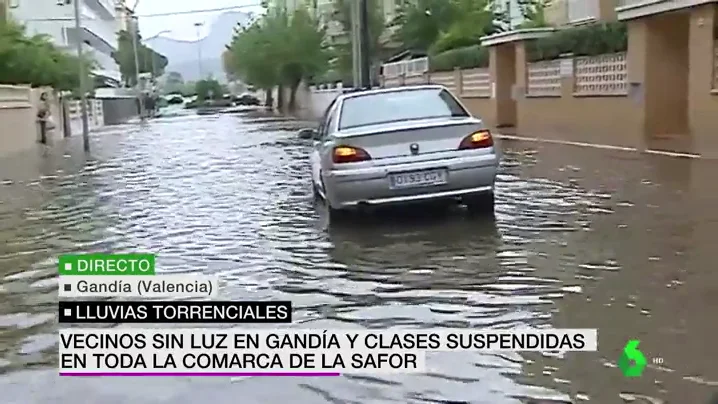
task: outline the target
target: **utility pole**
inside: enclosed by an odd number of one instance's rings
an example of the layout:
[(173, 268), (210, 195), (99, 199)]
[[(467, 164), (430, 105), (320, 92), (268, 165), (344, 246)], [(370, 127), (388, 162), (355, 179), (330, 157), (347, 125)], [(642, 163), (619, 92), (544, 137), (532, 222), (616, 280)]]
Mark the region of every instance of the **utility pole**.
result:
[(133, 15), (132, 17), (133, 21), (131, 33), (132, 37), (133, 48), (135, 69), (136, 79), (136, 90), (140, 108), (140, 119), (143, 120), (145, 119), (145, 113), (144, 102), (140, 86), (140, 73), (138, 51), (138, 41), (139, 29), (138, 18)]
[(81, 104), (83, 147), (85, 152), (90, 152), (89, 129), (86, 90), (86, 79), (87, 74), (85, 70), (85, 65), (83, 57), (82, 46), (83, 42), (82, 37), (81, 18), (79, 0), (73, 0), (76, 37), (77, 54), (79, 61), (78, 76), (79, 74), (79, 88)]
[(203, 80), (202, 61), (201, 47), (200, 32), (200, 27), (204, 24), (200, 22), (197, 22), (193, 25), (196, 27), (197, 39), (197, 58), (198, 66), (199, 80)]
[(360, 60), (361, 82), (361, 87), (368, 89), (372, 88), (371, 67), (370, 43), (369, 26), (369, 15), (368, 4), (369, 0), (358, 0), (360, 8), (359, 13), (360, 50)]
[(352, 38), (353, 68), (354, 88), (371, 88), (371, 76), (370, 71), (371, 59), (369, 47), (370, 37), (368, 23), (368, 0), (353, 0), (351, 3)]

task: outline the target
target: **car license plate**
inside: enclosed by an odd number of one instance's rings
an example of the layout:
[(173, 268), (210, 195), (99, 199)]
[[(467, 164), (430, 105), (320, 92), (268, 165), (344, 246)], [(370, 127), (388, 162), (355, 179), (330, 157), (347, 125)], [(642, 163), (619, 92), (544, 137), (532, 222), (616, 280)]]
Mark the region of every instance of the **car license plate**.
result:
[(428, 170), (430, 171), (425, 171), (406, 173), (392, 174), (390, 177), (391, 189), (401, 188), (408, 188), (432, 186), (446, 183), (446, 170)]

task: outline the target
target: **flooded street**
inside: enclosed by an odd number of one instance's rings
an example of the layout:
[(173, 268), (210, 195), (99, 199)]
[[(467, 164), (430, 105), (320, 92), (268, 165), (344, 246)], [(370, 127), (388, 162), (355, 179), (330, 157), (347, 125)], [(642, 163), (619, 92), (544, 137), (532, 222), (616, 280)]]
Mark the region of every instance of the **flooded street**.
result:
[[(309, 142), (297, 138), (295, 132), (307, 124), (269, 118), (224, 115), (160, 118), (149, 124), (115, 127), (94, 135), (92, 159), (85, 160), (80, 137), (46, 151), (0, 161), (0, 404), (102, 404), (425, 403), (707, 403), (710, 394), (718, 390), (718, 270), (715, 238), (718, 234), (718, 163), (535, 143), (503, 142), (505, 157), (497, 182), (496, 220), (471, 219), (455, 211), (431, 213), (428, 219), (414, 212), (376, 217), (327, 228), (325, 212), (313, 202), (309, 174)], [(60, 378), (57, 374), (57, 256), (65, 252), (156, 252), (159, 271), (170, 273), (198, 272), (220, 276), (224, 284), (220, 293), (222, 300), (292, 300), (299, 327), (336, 329), (349, 323), (369, 328), (422, 327), (512, 328), (525, 325), (599, 329), (599, 353), (571, 353), (561, 357), (532, 354), (428, 354), (428, 374), (373, 377), (277, 378)], [(626, 379), (614, 365), (628, 339), (639, 339), (650, 366), (640, 379)]]

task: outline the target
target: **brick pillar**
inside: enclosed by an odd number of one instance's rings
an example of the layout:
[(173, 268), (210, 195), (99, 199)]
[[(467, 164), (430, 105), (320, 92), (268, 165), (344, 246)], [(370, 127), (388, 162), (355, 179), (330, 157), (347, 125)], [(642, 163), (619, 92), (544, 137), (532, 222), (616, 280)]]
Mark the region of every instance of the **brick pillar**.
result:
[(572, 99), (575, 88), (575, 60), (572, 54), (568, 55), (561, 55), (564, 56), (560, 59), (561, 67), (560, 66), (561, 73), (561, 97), (565, 99)]
[(645, 150), (647, 146), (647, 125), (646, 127), (647, 114), (645, 102), (646, 100), (646, 72), (648, 61), (648, 44), (649, 34), (648, 25), (645, 19), (640, 19), (631, 20), (627, 22), (628, 29), (627, 76), (629, 96), (632, 102), (635, 113), (636, 125), (638, 129), (639, 133), (635, 134), (636, 138), (636, 147), (640, 150)]
[[(715, 70), (715, 44), (713, 27), (718, 25), (717, 8), (714, 4), (707, 4), (692, 9), (690, 17), (689, 42), (688, 109), (688, 118), (690, 131), (693, 137), (696, 152), (709, 157), (718, 157), (718, 118), (715, 113), (718, 109), (718, 90), (714, 90)], [(710, 93), (713, 88), (714, 93)]]
[(512, 98), (514, 101), (515, 127), (519, 130), (519, 124), (520, 108), (526, 97), (528, 85), (528, 81), (526, 45), (525, 41), (514, 42), (514, 49), (515, 57), (514, 61), (515, 69), (515, 76), (514, 83), (512, 87)]
[(512, 87), (515, 82), (515, 75), (516, 63), (514, 43), (507, 43), (489, 47), (490, 56), (489, 71), (492, 84), (492, 89), (491, 110), (486, 115), (485, 119), (490, 126), (499, 127), (516, 126), (516, 103), (512, 96)]

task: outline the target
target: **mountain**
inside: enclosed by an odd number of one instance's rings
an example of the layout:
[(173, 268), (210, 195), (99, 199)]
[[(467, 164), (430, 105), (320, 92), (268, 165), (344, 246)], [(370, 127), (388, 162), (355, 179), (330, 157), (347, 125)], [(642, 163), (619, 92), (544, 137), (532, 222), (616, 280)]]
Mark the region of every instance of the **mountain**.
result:
[(216, 80), (226, 81), (225, 74), (222, 66), (221, 55), (233, 36), (236, 28), (240, 26), (244, 27), (250, 24), (255, 17), (250, 13), (232, 11), (223, 13), (212, 23), (208, 35), (198, 41), (184, 41), (160, 36), (147, 41), (148, 45), (153, 49), (168, 58), (169, 63), (165, 70), (166, 72), (175, 71), (181, 74), (186, 82), (200, 79), (198, 59), (201, 53), (201, 67), (204, 78), (210, 73)]

